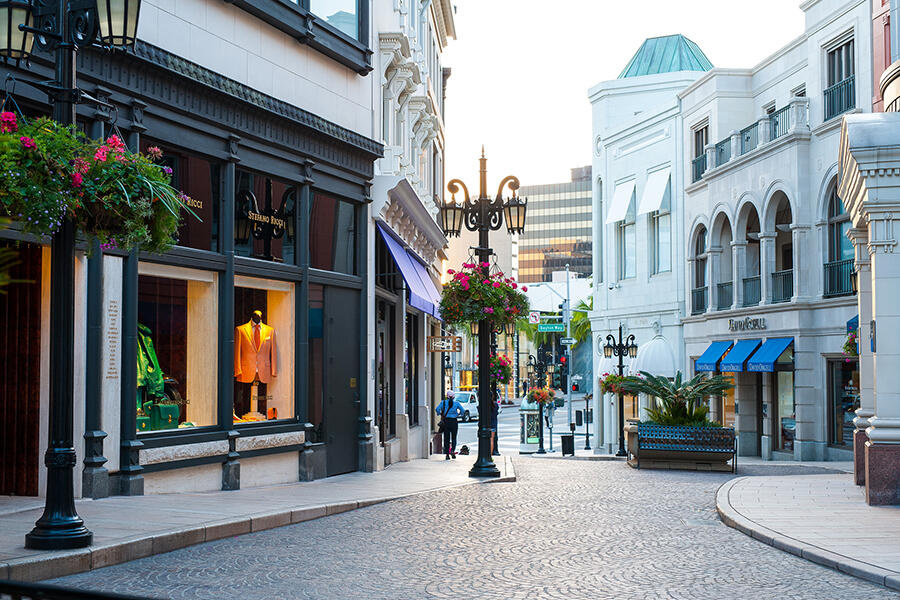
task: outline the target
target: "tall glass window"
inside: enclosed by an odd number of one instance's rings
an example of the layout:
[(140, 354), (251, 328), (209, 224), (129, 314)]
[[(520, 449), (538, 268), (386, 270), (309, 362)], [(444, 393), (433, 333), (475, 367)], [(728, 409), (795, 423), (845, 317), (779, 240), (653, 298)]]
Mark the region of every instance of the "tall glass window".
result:
[(333, 27), (354, 39), (359, 39), (359, 13), (358, 0), (309, 0), (309, 9), (312, 13), (321, 18)]
[(636, 277), (636, 240), (634, 194), (632, 194), (632, 198), (629, 203), (629, 207), (624, 220), (617, 224), (618, 250), (618, 279), (624, 279)]
[(350, 274), (357, 274), (356, 255), (356, 241), (357, 219), (355, 206), (347, 202), (340, 201), (327, 195), (316, 193), (311, 204), (310, 227), (310, 263), (313, 268)]
[(670, 186), (668, 186), (665, 193), (659, 210), (653, 212), (650, 216), (652, 247), (652, 273), (658, 273), (671, 271), (671, 237)]
[(836, 183), (831, 189), (828, 214), (829, 261), (840, 261), (854, 258), (854, 252), (852, 242), (846, 235), (850, 227), (850, 218), (844, 211), (843, 203), (837, 194)]
[(296, 187), (264, 175), (237, 170), (237, 192), (235, 200), (235, 255), (291, 264), (295, 263), (294, 241), (295, 225)]
[(856, 415), (855, 411), (859, 408), (859, 369), (857, 360), (842, 359), (828, 362), (828, 374), (829, 382), (828, 397), (829, 445), (852, 448), (853, 444), (853, 434), (855, 427), (853, 421)]

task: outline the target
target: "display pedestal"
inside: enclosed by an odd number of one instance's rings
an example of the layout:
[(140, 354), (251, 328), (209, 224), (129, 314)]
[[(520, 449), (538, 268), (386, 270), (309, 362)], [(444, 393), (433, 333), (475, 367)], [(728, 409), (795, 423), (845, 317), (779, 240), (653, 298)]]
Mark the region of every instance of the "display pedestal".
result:
[(251, 387), (250, 404), (250, 411), (242, 417), (245, 420), (266, 420), (266, 417), (258, 411), (258, 383), (254, 382)]

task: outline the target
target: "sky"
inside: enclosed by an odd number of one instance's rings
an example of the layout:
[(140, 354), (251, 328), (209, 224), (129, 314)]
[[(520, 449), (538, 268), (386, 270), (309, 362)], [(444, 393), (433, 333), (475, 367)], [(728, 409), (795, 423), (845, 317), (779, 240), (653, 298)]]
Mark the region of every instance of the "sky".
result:
[(455, 0), (457, 40), (450, 40), (442, 63), (453, 70), (446, 89), (445, 123), (446, 137), (446, 179), (461, 178), (473, 194), (478, 190), (478, 160), (483, 143), (488, 161), (488, 191), (491, 196), (504, 175), (517, 175), (523, 186), (570, 181), (569, 169), (591, 163), (591, 116), (587, 90), (603, 80), (616, 79), (645, 38), (680, 33), (697, 43), (715, 67), (749, 68), (804, 33), (804, 16), (798, 0)]

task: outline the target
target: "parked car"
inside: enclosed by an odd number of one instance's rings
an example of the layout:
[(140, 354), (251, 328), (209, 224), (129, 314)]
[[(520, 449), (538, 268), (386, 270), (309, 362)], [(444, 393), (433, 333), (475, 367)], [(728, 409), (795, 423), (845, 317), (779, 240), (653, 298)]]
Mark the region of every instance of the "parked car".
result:
[(471, 420), (476, 420), (479, 418), (478, 401), (477, 392), (467, 391), (454, 392), (454, 399), (459, 402), (462, 407), (464, 412), (461, 419), (463, 422), (467, 422)]

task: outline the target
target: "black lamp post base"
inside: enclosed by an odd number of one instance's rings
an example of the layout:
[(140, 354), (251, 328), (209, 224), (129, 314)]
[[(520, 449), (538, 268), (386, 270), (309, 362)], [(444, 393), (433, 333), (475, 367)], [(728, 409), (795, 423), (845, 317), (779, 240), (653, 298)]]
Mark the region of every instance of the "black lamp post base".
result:
[(621, 449), (616, 453), (616, 455), (614, 456), (624, 457), (628, 454), (627, 453), (625, 450)]
[(93, 540), (93, 533), (86, 528), (79, 517), (77, 524), (67, 521), (60, 523), (50, 523), (42, 525), (36, 525), (34, 529), (25, 536), (25, 547), (29, 549), (42, 550), (63, 550), (84, 548), (90, 546)]
[(469, 471), (469, 476), (477, 478), (482, 477), (501, 477), (501, 472), (492, 461), (483, 461), (479, 459)]

